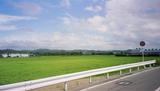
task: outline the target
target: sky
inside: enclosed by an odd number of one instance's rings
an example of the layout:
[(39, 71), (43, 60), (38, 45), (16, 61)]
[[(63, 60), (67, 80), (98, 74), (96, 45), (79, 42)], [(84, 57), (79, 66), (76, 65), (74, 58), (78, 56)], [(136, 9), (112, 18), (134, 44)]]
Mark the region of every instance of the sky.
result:
[(0, 49), (33, 49), (45, 48), (46, 49), (61, 49), (70, 50), (77, 49), (100, 50), (104, 50), (127, 49), (140, 47), (138, 43), (142, 40), (146, 42), (146, 48), (160, 48), (160, 40), (159, 42), (160, 34), (160, 0), (0, 0)]

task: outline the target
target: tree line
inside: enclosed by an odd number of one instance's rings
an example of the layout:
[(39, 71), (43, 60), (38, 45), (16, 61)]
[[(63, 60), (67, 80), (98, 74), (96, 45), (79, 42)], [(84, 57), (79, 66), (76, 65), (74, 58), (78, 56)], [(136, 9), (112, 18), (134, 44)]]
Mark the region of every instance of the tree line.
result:
[[(25, 54), (29, 54), (37, 56), (45, 56), (60, 55), (113, 55), (113, 52), (111, 51), (107, 51), (93, 50), (57, 50), (43, 49), (29, 50), (19, 50), (7, 49), (3, 49), (5, 50), (0, 50), (0, 54), (9, 54), (13, 53), (14, 55), (14, 53)], [(1, 55), (0, 55), (1, 58), (3, 56)]]

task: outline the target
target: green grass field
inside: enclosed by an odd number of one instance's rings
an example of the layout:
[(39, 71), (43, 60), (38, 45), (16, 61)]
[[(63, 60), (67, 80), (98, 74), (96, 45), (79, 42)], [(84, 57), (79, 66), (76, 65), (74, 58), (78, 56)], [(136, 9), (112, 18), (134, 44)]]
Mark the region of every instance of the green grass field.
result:
[[(86, 70), (94, 69), (99, 68), (111, 66), (123, 64), (136, 62), (141, 61), (141, 57), (117, 57), (113, 56), (97, 55), (90, 55), (88, 56), (43, 56), (39, 57), (23, 58), (0, 58), (0, 85), (24, 81), (36, 79), (53, 76), (65, 74), (69, 73), (78, 72)], [(160, 60), (160, 57), (146, 57), (145, 60), (154, 59)]]

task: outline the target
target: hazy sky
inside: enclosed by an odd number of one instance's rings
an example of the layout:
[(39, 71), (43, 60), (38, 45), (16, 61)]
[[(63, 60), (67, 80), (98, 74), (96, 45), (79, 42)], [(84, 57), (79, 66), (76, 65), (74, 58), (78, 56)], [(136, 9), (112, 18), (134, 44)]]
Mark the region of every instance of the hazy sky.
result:
[(139, 41), (143, 40), (147, 43), (146, 47), (153, 48), (160, 48), (160, 0), (0, 0), (0, 49), (8, 48), (19, 49), (34, 49), (38, 48), (61, 49), (99, 49), (103, 50), (116, 49), (121, 49), (134, 48), (139, 47)]

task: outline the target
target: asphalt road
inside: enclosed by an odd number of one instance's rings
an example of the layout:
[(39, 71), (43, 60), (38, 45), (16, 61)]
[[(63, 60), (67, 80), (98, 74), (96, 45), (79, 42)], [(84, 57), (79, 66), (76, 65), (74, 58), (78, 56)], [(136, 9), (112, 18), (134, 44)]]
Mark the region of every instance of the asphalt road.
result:
[(101, 84), (91, 87), (90, 87), (86, 89), (80, 90), (83, 91), (155, 91), (160, 85), (160, 67), (158, 68), (156, 68), (144, 71), (139, 73), (133, 74), (129, 76), (125, 77), (120, 78), (122, 79), (117, 79), (110, 82), (108, 82)]

